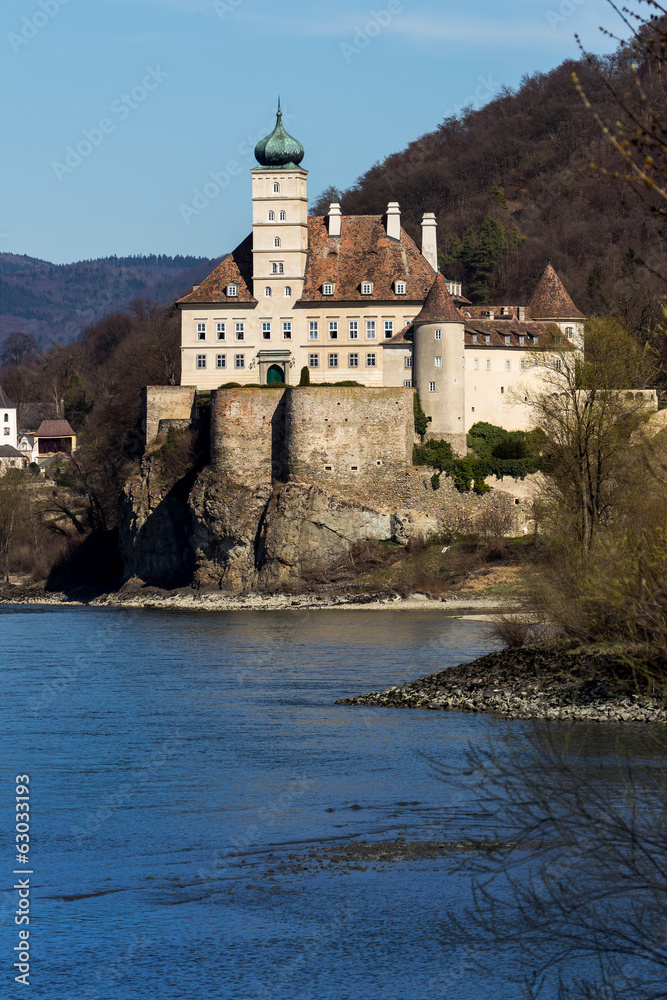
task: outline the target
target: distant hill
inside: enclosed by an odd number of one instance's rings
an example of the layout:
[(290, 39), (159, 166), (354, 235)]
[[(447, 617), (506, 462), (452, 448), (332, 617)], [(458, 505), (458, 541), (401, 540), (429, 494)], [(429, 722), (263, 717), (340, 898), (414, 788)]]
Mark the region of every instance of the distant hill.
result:
[(68, 343), (79, 339), (84, 328), (109, 314), (125, 308), (133, 299), (144, 298), (167, 303), (189, 291), (192, 285), (199, 283), (223, 259), (160, 255), (101, 258), (62, 265), (57, 265), (27, 256), (2, 253), (0, 257), (0, 341), (11, 332), (18, 331), (33, 335), (41, 347), (45, 348), (54, 343)]
[[(549, 258), (560, 274), (578, 306), (587, 313), (630, 307), (630, 299), (636, 300), (635, 311), (641, 316), (641, 288), (652, 280), (638, 261), (664, 272), (665, 243), (657, 221), (639, 206), (623, 204), (628, 190), (609, 176), (601, 177), (590, 168), (592, 162), (611, 171), (622, 169), (620, 159), (606, 142), (590, 108), (585, 107), (573, 84), (572, 73), (577, 72), (594, 109), (611, 126), (621, 115), (616, 98), (584, 59), (568, 61), (551, 71), (524, 77), (518, 91), (504, 90), (482, 109), (469, 108), (444, 120), (433, 130), (371, 168), (348, 190), (327, 189), (312, 207), (313, 214), (325, 214), (330, 200), (341, 200), (344, 215), (384, 213), (389, 200), (400, 202), (403, 226), (419, 244), (422, 213), (436, 212), (442, 267), (448, 278), (463, 280), (464, 293), (476, 302), (503, 301), (511, 303), (526, 301)], [(620, 52), (598, 60), (598, 67), (624, 102), (634, 103), (637, 92), (628, 55)], [(642, 82), (656, 102), (665, 101), (664, 85), (648, 66), (639, 65)]]

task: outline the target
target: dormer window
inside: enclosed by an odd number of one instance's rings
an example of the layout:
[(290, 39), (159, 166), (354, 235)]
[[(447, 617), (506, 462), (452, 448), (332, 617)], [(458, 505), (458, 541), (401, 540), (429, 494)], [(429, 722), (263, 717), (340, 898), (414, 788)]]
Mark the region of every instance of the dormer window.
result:
[(473, 333), (472, 336), (472, 342), (473, 344), (477, 344), (478, 342), (478, 337), (477, 333)]
[(334, 284), (330, 282), (324, 282), (322, 289), (323, 295), (328, 296), (332, 296), (334, 293)]
[(525, 335), (521, 335), (523, 334), (519, 335), (519, 344), (522, 346), (526, 345), (525, 344)]
[(532, 339), (533, 341), (533, 345), (538, 345), (539, 341), (539, 336), (536, 334), (534, 334)]
[(361, 293), (364, 295), (371, 295), (373, 290), (373, 286), (372, 282), (364, 281), (361, 285)]
[(270, 221), (274, 221), (275, 219), (275, 212), (271, 210), (268, 214), (268, 220)]
[(405, 282), (401, 281), (395, 281), (395, 293), (398, 295), (406, 295), (406, 286)]
[(273, 192), (276, 193), (280, 193), (280, 184), (276, 182), (273, 185)]
[(232, 297), (238, 297), (238, 286), (235, 284), (231, 284), (227, 286), (227, 296), (231, 298)]
[(280, 221), (286, 221), (286, 213), (285, 211), (281, 211), (280, 214), (279, 219), (280, 217)]

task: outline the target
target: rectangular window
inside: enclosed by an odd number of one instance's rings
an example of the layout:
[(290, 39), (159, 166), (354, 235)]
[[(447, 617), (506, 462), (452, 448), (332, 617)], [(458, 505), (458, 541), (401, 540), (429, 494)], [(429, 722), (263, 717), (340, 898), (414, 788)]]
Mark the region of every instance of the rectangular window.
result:
[(245, 338), (245, 327), (244, 322), (236, 322), (235, 327), (235, 337), (237, 341), (243, 341)]
[(485, 337), (485, 342), (486, 344), (490, 344), (491, 342), (491, 336), (490, 334), (486, 334)]
[(511, 369), (511, 362), (510, 360), (506, 360), (505, 363), (505, 369), (506, 371), (510, 371)]
[(477, 333), (473, 333), (472, 336), (472, 342), (473, 344), (477, 344), (478, 342), (478, 335)]
[(329, 321), (329, 339), (338, 339), (338, 321)]
[(206, 355), (202, 354), (198, 354), (196, 357), (196, 365), (197, 369), (206, 369)]
[(308, 368), (319, 368), (319, 354), (308, 354)]
[(524, 359), (523, 358), (520, 362), (520, 368), (523, 372), (524, 371), (526, 367), (526, 363)]
[(376, 324), (374, 320), (366, 320), (366, 339), (375, 339), (376, 335)]
[(325, 283), (323, 286), (323, 294), (329, 296), (334, 295), (334, 285), (331, 283)]
[(524, 344), (525, 346), (525, 335), (521, 334), (523, 335), (519, 335), (519, 344), (523, 346)]
[(406, 387), (412, 387), (412, 381), (410, 380), (404, 380), (403, 384), (405, 388)]
[(351, 368), (355, 368), (359, 367), (359, 353), (350, 353), (348, 356), (348, 366)]
[(394, 332), (393, 325), (393, 321), (388, 320), (384, 322), (384, 335), (386, 339), (391, 338)]
[(292, 336), (292, 323), (289, 321), (287, 321), (282, 323), (282, 330), (283, 340), (291, 340)]
[(241, 369), (245, 368), (245, 354), (234, 354), (234, 365), (235, 369)]
[(222, 354), (216, 354), (216, 369), (222, 369), (226, 368), (226, 355)]
[(317, 340), (319, 336), (319, 328), (318, 321), (309, 321), (309, 340)]
[(268, 320), (262, 323), (262, 336), (263, 340), (269, 340), (271, 336), (271, 324)]
[(413, 360), (412, 356), (405, 357), (404, 364), (404, 365), (406, 369), (411, 369), (413, 366)]
[(533, 345), (537, 345), (539, 342), (539, 336), (537, 335), (533, 335)]
[(480, 359), (476, 358), (474, 360), (474, 370), (478, 370), (479, 368), (479, 360)]
[(367, 353), (366, 356), (366, 367), (376, 367), (376, 353)]
[(438, 341), (442, 340), (442, 330), (440, 329), (436, 329), (435, 332), (435, 340)]
[(504, 339), (505, 345), (509, 346), (511, 343), (511, 337), (508, 333), (504, 335)]
[(361, 290), (363, 295), (372, 295), (372, 287), (373, 289), (372, 283), (368, 282), (363, 282)]
[(338, 368), (338, 353), (330, 353), (328, 356), (328, 368)]
[(223, 341), (226, 339), (226, 322), (216, 322), (216, 336), (218, 340)]
[(197, 340), (202, 341), (206, 339), (206, 322), (197, 322)]
[(435, 392), (436, 390), (436, 383), (434, 382), (429, 382), (429, 392)]
[(440, 356), (436, 356), (435, 359), (435, 367), (442, 367), (442, 357)]
[(404, 282), (396, 282), (395, 290), (397, 295), (405, 295), (405, 287), (406, 287)]
[(486, 370), (489, 371), (491, 370), (491, 361), (492, 360), (488, 359), (486, 361)]
[(358, 339), (358, 321), (352, 319), (349, 323), (349, 338), (354, 340)]

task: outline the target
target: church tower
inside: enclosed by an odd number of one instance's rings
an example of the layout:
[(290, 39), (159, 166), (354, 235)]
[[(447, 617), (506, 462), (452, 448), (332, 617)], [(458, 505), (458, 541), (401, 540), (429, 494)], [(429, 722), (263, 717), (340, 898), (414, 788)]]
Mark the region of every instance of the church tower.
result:
[(279, 99), (276, 125), (273, 131), (256, 145), (255, 154), (258, 166), (252, 170), (253, 230), (253, 295), (261, 303), (265, 298), (296, 300), (302, 296), (308, 245), (307, 172), (300, 165), (305, 153), (302, 144), (287, 133), (282, 123), (282, 115)]
[(443, 275), (438, 273), (420, 312), (414, 320), (413, 379), (424, 411), (429, 420), (427, 437), (431, 439), (444, 439), (450, 443), (455, 455), (464, 457), (467, 452), (465, 425), (465, 372), (464, 367), (465, 341), (464, 322), (449, 293)]

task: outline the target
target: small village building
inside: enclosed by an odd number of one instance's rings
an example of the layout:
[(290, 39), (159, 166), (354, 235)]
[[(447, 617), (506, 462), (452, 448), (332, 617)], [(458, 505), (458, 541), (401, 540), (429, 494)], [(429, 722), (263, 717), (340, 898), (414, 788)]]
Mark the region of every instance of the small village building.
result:
[(0, 445), (0, 472), (4, 474), (10, 469), (17, 468), (17, 469), (24, 468), (29, 464), (25, 456), (15, 448), (8, 445)]
[[(36, 460), (57, 454), (72, 455), (76, 450), (76, 435), (67, 420), (44, 420), (33, 436), (33, 454)], [(28, 441), (30, 436), (26, 435), (24, 440)]]
[(2, 428), (0, 435), (0, 445), (10, 447), (16, 450), (17, 444), (17, 412), (16, 408), (0, 385), (0, 421)]

